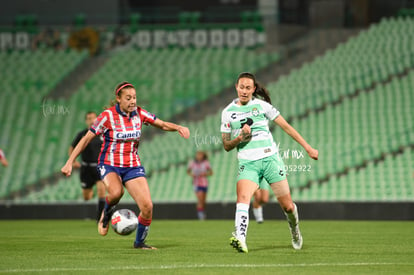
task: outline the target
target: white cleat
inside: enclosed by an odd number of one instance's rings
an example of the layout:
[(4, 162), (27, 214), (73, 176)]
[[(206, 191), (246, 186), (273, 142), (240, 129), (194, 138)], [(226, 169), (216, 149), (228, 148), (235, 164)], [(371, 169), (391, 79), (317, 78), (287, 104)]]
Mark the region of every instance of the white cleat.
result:
[(298, 224), (292, 227), (289, 223), (290, 230), (292, 237), (292, 245), (295, 250), (299, 250), (302, 248), (303, 244), (303, 239), (300, 231), (299, 226)]

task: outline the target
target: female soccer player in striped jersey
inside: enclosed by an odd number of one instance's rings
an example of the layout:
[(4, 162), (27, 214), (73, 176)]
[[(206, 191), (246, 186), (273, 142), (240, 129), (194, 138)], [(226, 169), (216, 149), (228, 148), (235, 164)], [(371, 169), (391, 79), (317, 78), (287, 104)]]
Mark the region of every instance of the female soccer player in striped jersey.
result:
[(165, 131), (176, 131), (184, 138), (188, 139), (190, 135), (188, 128), (168, 122), (165, 122), (143, 109), (136, 105), (136, 91), (133, 85), (127, 82), (123, 82), (118, 84), (115, 90), (115, 105), (107, 109), (99, 115), (95, 122), (89, 130), (76, 146), (66, 163), (61, 170), (64, 175), (70, 176), (72, 169), (72, 165), (77, 156), (81, 153), (92, 139), (97, 135), (103, 135), (104, 140), (102, 145), (97, 168), (108, 192), (105, 205), (98, 226), (98, 232), (105, 237), (108, 231), (108, 224), (117, 204), (121, 198), (124, 192), (123, 185), (136, 202), (141, 212), (138, 217), (139, 222), (134, 244), (134, 248), (146, 249), (155, 249), (144, 243), (152, 220), (152, 214), (153, 206), (147, 181), (145, 175), (145, 170), (141, 163), (137, 152), (143, 124), (150, 124)]
[(303, 147), (312, 159), (318, 159), (318, 151), (310, 146), (300, 134), (280, 115), (279, 111), (272, 106), (268, 91), (257, 83), (254, 75), (250, 73), (240, 73), (235, 86), (239, 97), (231, 102), (222, 112), (221, 128), (224, 150), (229, 151), (237, 147), (239, 166), (237, 182), (237, 200), (235, 218), (235, 231), (229, 243), (240, 252), (248, 253), (246, 239), (249, 220), (249, 205), (254, 192), (258, 189), (260, 182), (263, 178), (269, 183), (280, 205), (284, 211), (288, 221), (292, 238), (292, 245), (294, 249), (302, 249), (303, 240), (299, 228), (298, 210), (291, 197), (283, 161), (280, 157), (268, 125), (269, 120), (273, 121)]
[(194, 159), (188, 163), (187, 170), (187, 174), (193, 178), (193, 183), (194, 191), (196, 195), (197, 199), (197, 212), (199, 220), (205, 220), (206, 218), (205, 210), (207, 193), (208, 189), (208, 181), (207, 177), (212, 175), (213, 173), (210, 163), (208, 159), (207, 153), (203, 151), (197, 151)]

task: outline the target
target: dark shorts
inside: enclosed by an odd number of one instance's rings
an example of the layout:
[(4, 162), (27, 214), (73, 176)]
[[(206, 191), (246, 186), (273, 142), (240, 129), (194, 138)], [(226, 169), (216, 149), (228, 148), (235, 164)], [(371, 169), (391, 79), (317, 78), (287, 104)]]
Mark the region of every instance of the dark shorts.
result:
[(202, 192), (207, 193), (208, 189), (208, 187), (198, 186), (194, 186), (194, 192)]
[(91, 189), (96, 183), (96, 182), (101, 180), (99, 176), (97, 169), (96, 171), (96, 166), (88, 166), (82, 165), (80, 169), (80, 177), (81, 185), (82, 189)]
[(98, 164), (97, 168), (96, 168), (99, 173), (101, 179), (103, 180), (107, 174), (113, 172), (120, 176), (123, 186), (128, 181), (135, 178), (142, 177), (146, 177), (145, 170), (143, 166), (129, 167), (116, 167), (104, 164)]

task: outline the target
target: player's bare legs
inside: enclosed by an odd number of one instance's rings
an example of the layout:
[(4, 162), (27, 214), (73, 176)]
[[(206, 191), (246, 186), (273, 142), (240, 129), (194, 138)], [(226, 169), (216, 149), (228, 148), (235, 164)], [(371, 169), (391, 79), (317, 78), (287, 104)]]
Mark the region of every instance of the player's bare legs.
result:
[(267, 203), (268, 203), (269, 199), (269, 194), (268, 190), (264, 189), (258, 189), (254, 194), (254, 199), (252, 204), (253, 208), (253, 213), (257, 223), (263, 223), (264, 219), (263, 218), (263, 208), (262, 206)]
[(122, 183), (120, 177), (116, 173), (112, 172), (106, 175), (103, 181), (106, 187), (108, 193), (106, 197), (106, 202), (99, 221), (98, 224), (98, 231), (103, 237), (107, 234), (109, 226), (108, 225), (112, 215), (115, 209), (115, 206), (119, 201), (123, 195), (124, 191)]
[(136, 239), (134, 243), (134, 248), (147, 249), (157, 249), (145, 244), (145, 240), (147, 236), (150, 225), (152, 221), (153, 205), (151, 198), (149, 187), (147, 181), (145, 177), (140, 177), (129, 180), (125, 184), (125, 186), (131, 196), (137, 204), (141, 212), (138, 217), (138, 226), (136, 234)]
[(106, 190), (105, 185), (103, 181), (100, 180), (96, 182), (97, 191), (98, 201), (98, 211), (97, 209), (98, 216), (97, 220), (99, 221), (99, 218), (105, 205), (105, 198)]
[(200, 220), (204, 220), (205, 218), (205, 208), (207, 192), (202, 191), (198, 191), (196, 192), (197, 202), (198, 200), (197, 205), (198, 217)]
[(98, 198), (104, 198), (105, 196), (106, 190), (105, 185), (103, 181), (97, 181), (96, 184), (97, 188), (97, 192)]
[(299, 218), (297, 208), (295, 204), (293, 203), (290, 192), (287, 179), (271, 184), (271, 187), (278, 201), (286, 216), (289, 226), (292, 237), (292, 244), (293, 248), (297, 250), (301, 249), (303, 244), (303, 239), (299, 227)]
[(90, 188), (85, 189), (87, 188), (83, 189), (82, 190), (83, 198), (86, 202), (87, 201), (93, 198), (93, 190), (94, 189)]

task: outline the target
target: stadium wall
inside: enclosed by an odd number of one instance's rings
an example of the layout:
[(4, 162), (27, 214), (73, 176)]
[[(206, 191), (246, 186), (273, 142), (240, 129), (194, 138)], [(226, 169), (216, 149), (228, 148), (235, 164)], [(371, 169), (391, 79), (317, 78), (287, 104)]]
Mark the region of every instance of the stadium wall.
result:
[[(414, 220), (414, 202), (302, 202), (298, 204), (301, 219), (308, 220)], [(91, 203), (61, 204), (12, 204), (2, 203), (0, 206), (0, 219), (82, 219), (89, 218), (94, 219), (96, 212), (96, 205)], [(196, 214), (195, 205), (192, 203), (156, 203), (154, 206), (154, 219), (196, 219)], [(235, 203), (210, 203), (207, 207), (207, 213), (208, 219), (233, 219), (234, 215)], [(275, 203), (270, 203), (264, 207), (264, 215), (266, 219), (284, 219), (284, 216), (279, 206)], [(138, 213), (138, 207), (134, 204), (120, 204), (117, 209), (128, 208)]]
[(108, 0), (91, 0), (85, 1), (81, 0), (61, 1), (43, 1), (21, 0), (15, 0), (13, 1), (2, 1), (0, 12), (0, 25), (11, 25), (14, 23), (15, 17), (20, 14), (33, 14), (37, 15), (39, 25), (69, 25), (74, 23), (74, 18), (77, 14), (81, 13), (85, 15), (87, 19), (87, 24), (117, 24), (119, 20), (118, 10), (119, 6), (118, 1)]

